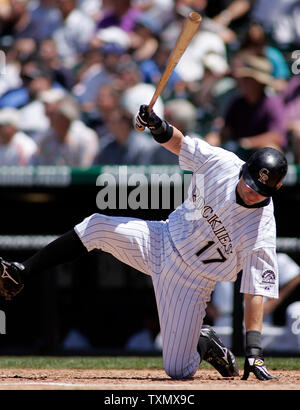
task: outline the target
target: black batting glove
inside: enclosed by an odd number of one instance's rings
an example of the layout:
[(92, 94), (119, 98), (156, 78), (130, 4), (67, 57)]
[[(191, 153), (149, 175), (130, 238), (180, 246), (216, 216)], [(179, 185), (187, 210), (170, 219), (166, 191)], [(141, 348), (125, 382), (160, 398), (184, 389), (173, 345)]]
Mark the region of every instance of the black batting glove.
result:
[(152, 132), (160, 129), (162, 125), (162, 119), (157, 116), (153, 110), (152, 109), (150, 113), (148, 113), (148, 106), (146, 105), (141, 105), (139, 111), (138, 115), (136, 117), (136, 127), (137, 127), (142, 130), (147, 126), (150, 130)]
[(245, 359), (244, 368), (244, 373), (242, 379), (243, 380), (247, 380), (249, 376), (250, 373), (253, 373), (256, 377), (258, 379), (262, 381), (266, 380), (275, 379), (277, 380), (277, 378), (269, 373), (265, 365), (263, 356), (262, 355), (261, 349), (254, 348), (250, 348), (246, 355)]

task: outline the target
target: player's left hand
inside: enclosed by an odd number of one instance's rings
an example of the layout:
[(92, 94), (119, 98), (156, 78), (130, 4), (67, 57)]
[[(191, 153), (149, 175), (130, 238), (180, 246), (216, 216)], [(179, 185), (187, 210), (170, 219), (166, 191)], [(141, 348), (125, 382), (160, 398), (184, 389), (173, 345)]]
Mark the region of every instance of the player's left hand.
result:
[(146, 105), (141, 105), (139, 111), (138, 115), (136, 117), (136, 126), (139, 130), (143, 130), (147, 127), (152, 131), (160, 128), (162, 124), (162, 121), (160, 117), (156, 115), (156, 114), (152, 109), (150, 113), (148, 113), (148, 106)]
[(262, 356), (254, 355), (250, 355), (245, 357), (244, 369), (244, 373), (242, 379), (243, 380), (247, 380), (251, 372), (255, 375), (257, 379), (264, 381), (265, 380), (276, 379), (277, 381), (277, 377), (271, 375), (268, 371), (266, 367), (264, 362), (264, 358)]
[(137, 129), (143, 130), (148, 126), (149, 116), (149, 114), (147, 110), (148, 106), (146, 105), (141, 105), (139, 111), (139, 112), (136, 117), (136, 121), (135, 125)]

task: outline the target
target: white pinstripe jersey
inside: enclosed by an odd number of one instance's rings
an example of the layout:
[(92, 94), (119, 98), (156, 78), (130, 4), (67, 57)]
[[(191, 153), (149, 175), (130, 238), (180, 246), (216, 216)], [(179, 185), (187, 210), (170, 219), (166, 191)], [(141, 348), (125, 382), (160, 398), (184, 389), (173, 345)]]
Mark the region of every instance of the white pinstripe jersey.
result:
[(248, 208), (238, 204), (236, 200), (236, 189), (241, 168), (244, 162), (233, 153), (217, 147), (213, 147), (202, 140), (186, 136), (183, 141), (179, 157), (179, 164), (182, 169), (192, 171), (193, 175), (187, 199), (169, 215), (169, 229), (171, 237), (177, 249), (184, 261), (194, 269), (200, 271), (202, 275), (216, 281), (234, 281), (242, 268), (241, 292), (278, 298), (278, 273), (276, 251), (276, 229), (272, 199), (267, 206), (256, 208)]

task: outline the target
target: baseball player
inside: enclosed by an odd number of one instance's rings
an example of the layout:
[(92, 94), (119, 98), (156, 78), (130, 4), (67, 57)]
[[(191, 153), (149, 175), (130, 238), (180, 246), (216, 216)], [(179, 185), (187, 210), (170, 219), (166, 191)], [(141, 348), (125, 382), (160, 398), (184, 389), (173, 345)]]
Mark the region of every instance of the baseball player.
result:
[(192, 377), (197, 370), (202, 359), (208, 361), (224, 377), (238, 376), (238, 367), (234, 355), (222, 342), (211, 326), (203, 326), (206, 306), (217, 281), (234, 281), (242, 270), (241, 291), (244, 295), (244, 320), (246, 333), (245, 356), (243, 379), (247, 379), (251, 372), (260, 380), (274, 379), (265, 366), (261, 344), (263, 309), (263, 296), (278, 298), (278, 275), (276, 255), (276, 229), (271, 196), (280, 188), (287, 169), (287, 161), (279, 151), (269, 148), (259, 150), (245, 163), (234, 154), (221, 148), (213, 147), (201, 139), (194, 139), (184, 135), (172, 125), (158, 117), (153, 111), (148, 115), (147, 106), (142, 105), (136, 119), (137, 126), (149, 128), (155, 140), (167, 149), (178, 155), (181, 168), (193, 172), (192, 180), (187, 199), (171, 213), (166, 221), (147, 221), (133, 218), (106, 216), (98, 213), (89, 216), (71, 230), (48, 245), (23, 263), (0, 261), (0, 294), (10, 299), (23, 288), (26, 277), (53, 266), (68, 262), (96, 248), (110, 253), (123, 262), (152, 277), (161, 329), (164, 370), (172, 378), (178, 379)]

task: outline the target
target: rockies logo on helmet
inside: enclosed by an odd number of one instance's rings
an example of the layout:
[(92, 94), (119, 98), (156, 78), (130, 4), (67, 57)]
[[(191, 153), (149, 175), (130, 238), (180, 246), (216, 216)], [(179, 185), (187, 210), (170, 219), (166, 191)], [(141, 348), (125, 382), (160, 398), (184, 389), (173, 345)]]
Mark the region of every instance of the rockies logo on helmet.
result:
[(266, 184), (269, 178), (268, 173), (269, 175), (269, 170), (265, 168), (262, 168), (259, 172), (259, 176), (258, 181), (259, 181), (264, 184)]

